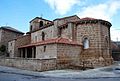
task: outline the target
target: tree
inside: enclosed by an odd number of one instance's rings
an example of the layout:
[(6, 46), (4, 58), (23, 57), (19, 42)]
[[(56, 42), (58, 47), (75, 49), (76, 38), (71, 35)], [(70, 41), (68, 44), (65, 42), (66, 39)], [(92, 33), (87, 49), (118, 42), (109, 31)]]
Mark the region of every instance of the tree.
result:
[(1, 53), (2, 52), (6, 52), (6, 46), (5, 45), (1, 45), (0, 48)]

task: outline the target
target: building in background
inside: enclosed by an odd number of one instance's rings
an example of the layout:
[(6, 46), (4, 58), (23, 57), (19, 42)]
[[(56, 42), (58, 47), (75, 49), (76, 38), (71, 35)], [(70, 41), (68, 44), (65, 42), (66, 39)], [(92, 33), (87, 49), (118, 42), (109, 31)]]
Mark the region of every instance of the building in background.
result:
[(4, 26), (0, 27), (0, 47), (3, 46), (5, 46), (7, 51), (8, 48), (6, 47), (8, 47), (8, 43), (9, 41), (14, 39), (15, 38), (23, 35), (24, 33), (13, 28), (8, 26)]
[(120, 42), (118, 41), (112, 41), (112, 56), (115, 61), (120, 61)]

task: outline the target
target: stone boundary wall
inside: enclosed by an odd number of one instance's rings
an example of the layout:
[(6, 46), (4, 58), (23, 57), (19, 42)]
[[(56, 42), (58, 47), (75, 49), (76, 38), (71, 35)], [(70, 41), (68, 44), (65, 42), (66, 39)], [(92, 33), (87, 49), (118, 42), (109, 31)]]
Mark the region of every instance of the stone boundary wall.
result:
[(0, 58), (0, 65), (5, 66), (16, 67), (17, 68), (30, 70), (37, 71), (44, 71), (56, 69), (56, 59), (55, 58), (47, 59), (30, 59), (16, 58)]

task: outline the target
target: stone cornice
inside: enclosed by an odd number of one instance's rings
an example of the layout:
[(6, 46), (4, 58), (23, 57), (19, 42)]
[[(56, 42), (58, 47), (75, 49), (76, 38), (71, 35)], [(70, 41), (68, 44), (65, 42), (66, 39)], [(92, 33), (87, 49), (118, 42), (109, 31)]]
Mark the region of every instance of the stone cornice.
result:
[(82, 19), (79, 21), (73, 23), (76, 23), (77, 25), (80, 24), (89, 24), (87, 23), (94, 24), (99, 23), (103, 25), (107, 25), (105, 26), (110, 27), (113, 25), (109, 22), (104, 20), (98, 19), (86, 20), (82, 20)]

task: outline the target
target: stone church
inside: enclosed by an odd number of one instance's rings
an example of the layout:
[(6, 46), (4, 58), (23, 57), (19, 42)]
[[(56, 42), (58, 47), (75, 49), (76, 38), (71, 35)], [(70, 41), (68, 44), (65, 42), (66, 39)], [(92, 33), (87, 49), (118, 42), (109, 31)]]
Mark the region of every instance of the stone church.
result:
[[(111, 46), (110, 31), (110, 27), (112, 26), (110, 22), (104, 20), (91, 18), (88, 17), (84, 18), (79, 18), (76, 14), (72, 16), (62, 18), (58, 18), (52, 21), (45, 19), (41, 17), (37, 17), (30, 21), (30, 31), (26, 33), (26, 35), (18, 37), (8, 43), (8, 51), (10, 55), (10, 58), (6, 64), (6, 65), (10, 66), (12, 66), (33, 70), (41, 71), (53, 69), (78, 68), (76, 69), (78, 69), (82, 67), (90, 68), (94, 68), (104, 66), (110, 65), (114, 62), (113, 61), (111, 53)], [(9, 62), (12, 63), (11, 59), (15, 61), (16, 61), (16, 64), (14, 63), (10, 65)]]

